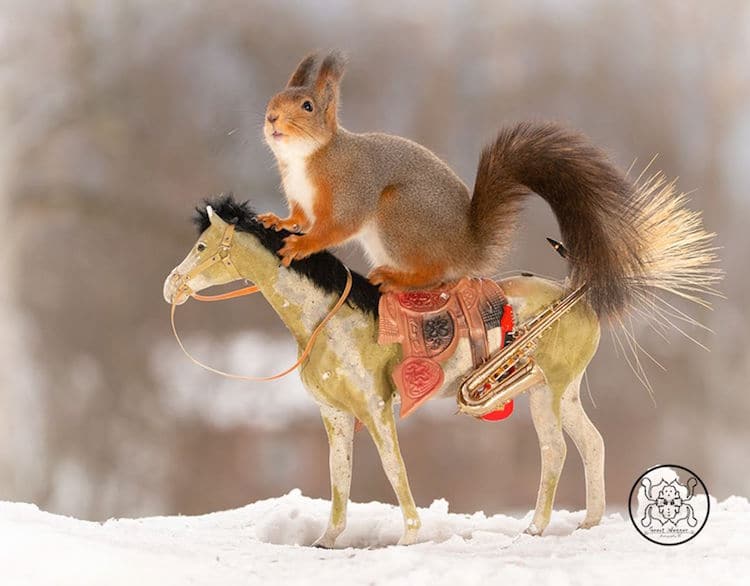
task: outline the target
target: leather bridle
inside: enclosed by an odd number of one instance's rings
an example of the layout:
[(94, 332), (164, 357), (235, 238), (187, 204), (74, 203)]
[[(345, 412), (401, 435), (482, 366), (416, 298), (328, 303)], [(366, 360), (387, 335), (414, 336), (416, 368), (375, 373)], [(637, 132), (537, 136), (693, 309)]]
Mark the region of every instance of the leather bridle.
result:
[(347, 279), (343, 292), (335, 305), (313, 331), (303, 351), (296, 362), (291, 366), (283, 371), (273, 375), (261, 377), (234, 374), (222, 371), (205, 364), (192, 356), (185, 347), (177, 332), (175, 321), (176, 302), (181, 292), (199, 301), (210, 302), (226, 300), (257, 293), (259, 288), (256, 284), (222, 294), (212, 295), (202, 295), (194, 292), (188, 282), (210, 267), (218, 263), (224, 264), (233, 276), (239, 279), (243, 279), (231, 257), (231, 251), (235, 230), (235, 224), (228, 224), (220, 242), (215, 252), (184, 275), (175, 272), (172, 277), (177, 279), (178, 286), (172, 298), (170, 317), (173, 333), (183, 353), (195, 364), (207, 370), (228, 378), (253, 381), (269, 381), (278, 379), (290, 373), (301, 365), (307, 359), (318, 336), (327, 324), (344, 304), (351, 290), (353, 280), (351, 272), (346, 266)]

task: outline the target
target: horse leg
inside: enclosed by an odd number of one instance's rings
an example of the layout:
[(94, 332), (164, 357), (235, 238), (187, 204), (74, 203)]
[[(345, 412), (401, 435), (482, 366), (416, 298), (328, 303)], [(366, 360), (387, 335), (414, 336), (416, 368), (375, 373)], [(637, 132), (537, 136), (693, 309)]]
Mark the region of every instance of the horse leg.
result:
[(406, 469), (400, 451), (391, 400), (386, 400), (381, 412), (372, 413), (371, 421), (364, 421), (378, 450), (385, 473), (397, 497), (404, 519), (404, 532), (398, 543), (400, 545), (410, 545), (415, 543), (421, 523), (409, 485)]
[(313, 543), (314, 547), (333, 548), (336, 540), (345, 528), (352, 473), (352, 455), (355, 420), (351, 414), (331, 407), (321, 406), (321, 412), (329, 443), (329, 462), (332, 502), (330, 515), (327, 527), (323, 535)]
[(561, 419), (559, 413), (559, 399), (548, 386), (543, 385), (530, 393), (530, 404), (533, 423), (539, 440), (541, 456), (541, 476), (534, 516), (531, 524), (526, 530), (526, 534), (541, 535), (549, 524), (556, 491), (566, 455), (566, 445), (562, 430)]
[(582, 375), (573, 381), (563, 395), (561, 403), (561, 409), (562, 423), (564, 430), (573, 441), (581, 456), (584, 466), (586, 486), (586, 515), (579, 528), (589, 528), (599, 524), (605, 510), (604, 453), (604, 445), (602, 437), (585, 412), (580, 400), (580, 387)]

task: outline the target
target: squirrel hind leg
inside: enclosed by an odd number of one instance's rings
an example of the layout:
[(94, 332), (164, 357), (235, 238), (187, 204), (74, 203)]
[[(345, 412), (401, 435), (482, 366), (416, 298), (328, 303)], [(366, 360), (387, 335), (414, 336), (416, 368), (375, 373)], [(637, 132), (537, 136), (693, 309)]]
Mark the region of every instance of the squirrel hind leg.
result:
[(379, 286), (382, 292), (398, 291), (420, 289), (426, 289), (433, 288), (442, 283), (445, 279), (446, 272), (445, 267), (436, 265), (422, 266), (410, 271), (395, 268), (383, 265), (372, 270), (368, 276), (368, 278), (372, 284)]

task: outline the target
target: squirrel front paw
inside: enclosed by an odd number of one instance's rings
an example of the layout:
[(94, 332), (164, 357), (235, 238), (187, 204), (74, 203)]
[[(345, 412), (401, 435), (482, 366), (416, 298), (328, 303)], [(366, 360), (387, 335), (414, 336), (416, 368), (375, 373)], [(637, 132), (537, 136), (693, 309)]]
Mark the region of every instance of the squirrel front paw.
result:
[(275, 214), (271, 213), (257, 214), (257, 220), (262, 223), (265, 228), (272, 228), (278, 230), (278, 226), (283, 220)]
[(277, 231), (286, 230), (297, 231), (298, 227), (295, 221), (290, 218), (283, 219), (272, 213), (264, 213), (257, 216), (258, 221), (262, 223), (265, 228), (271, 228)]
[(283, 219), (272, 213), (264, 213), (257, 216), (258, 221), (262, 223), (265, 228), (271, 228), (276, 231), (280, 231), (284, 230), (292, 232), (297, 232), (304, 231), (306, 227), (301, 221), (293, 217), (283, 218)]
[(277, 252), (282, 258), (282, 264), (287, 267), (295, 260), (300, 260), (306, 258), (312, 254), (319, 252), (320, 248), (314, 246), (309, 237), (302, 235), (293, 235), (287, 236), (284, 240), (284, 246)]

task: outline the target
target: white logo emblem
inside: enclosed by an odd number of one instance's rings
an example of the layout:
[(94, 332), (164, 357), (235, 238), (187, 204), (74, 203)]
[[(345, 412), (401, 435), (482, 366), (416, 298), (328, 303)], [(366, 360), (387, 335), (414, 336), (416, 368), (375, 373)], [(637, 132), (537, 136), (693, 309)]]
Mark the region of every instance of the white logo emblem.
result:
[(651, 469), (639, 477), (631, 491), (629, 505), (630, 516), (634, 526), (647, 540), (663, 545), (675, 545), (686, 542), (694, 537), (701, 531), (707, 520), (710, 507), (709, 497), (705, 486), (699, 477), (684, 467), (673, 465), (662, 465)]

